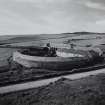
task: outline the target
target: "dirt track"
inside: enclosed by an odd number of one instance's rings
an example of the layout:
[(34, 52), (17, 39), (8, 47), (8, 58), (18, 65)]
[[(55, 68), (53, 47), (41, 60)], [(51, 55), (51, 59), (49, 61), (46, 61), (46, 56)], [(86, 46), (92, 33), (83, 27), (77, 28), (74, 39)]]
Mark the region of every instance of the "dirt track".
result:
[(105, 69), (101, 69), (93, 71), (83, 73), (73, 74), (59, 77), (48, 79), (40, 80), (38, 81), (28, 82), (20, 84), (13, 85), (2, 87), (0, 89), (0, 94), (12, 92), (17, 91), (28, 89), (34, 88), (42, 86), (47, 85), (52, 82), (54, 82), (63, 77), (66, 78), (72, 79), (73, 80), (82, 78), (92, 75), (96, 75), (101, 73), (105, 73)]

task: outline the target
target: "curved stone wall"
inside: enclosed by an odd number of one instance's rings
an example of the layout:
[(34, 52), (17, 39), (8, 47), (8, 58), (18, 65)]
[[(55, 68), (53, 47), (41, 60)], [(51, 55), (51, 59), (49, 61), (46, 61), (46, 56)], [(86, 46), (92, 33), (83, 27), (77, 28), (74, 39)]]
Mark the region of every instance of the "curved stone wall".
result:
[(89, 62), (89, 57), (70, 57), (66, 58), (60, 57), (47, 57), (31, 56), (22, 54), (19, 52), (14, 52), (13, 55), (13, 61), (14, 61), (24, 66), (29, 68), (33, 67), (37, 68), (46, 69), (61, 70), (66, 70), (70, 69), (68, 70), (75, 68), (79, 68), (79, 67), (87, 65)]

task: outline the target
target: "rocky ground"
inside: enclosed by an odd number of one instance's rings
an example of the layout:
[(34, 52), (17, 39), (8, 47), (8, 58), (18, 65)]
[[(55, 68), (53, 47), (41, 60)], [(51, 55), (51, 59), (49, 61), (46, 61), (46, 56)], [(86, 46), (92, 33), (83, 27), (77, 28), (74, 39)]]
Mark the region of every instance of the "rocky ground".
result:
[(50, 83), (49, 85), (33, 89), (21, 91), (20, 92), (16, 92), (7, 94), (4, 94), (0, 95), (0, 105), (105, 105), (105, 74), (98, 74), (100, 75), (92, 76), (91, 76), (84, 78), (76, 80), (71, 80), (63, 78), (53, 83)]

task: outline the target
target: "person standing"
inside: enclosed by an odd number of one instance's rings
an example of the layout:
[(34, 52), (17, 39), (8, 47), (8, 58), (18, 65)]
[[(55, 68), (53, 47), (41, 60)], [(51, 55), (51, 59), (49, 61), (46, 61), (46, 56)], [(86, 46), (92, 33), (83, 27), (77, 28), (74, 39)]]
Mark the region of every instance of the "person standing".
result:
[(51, 47), (50, 43), (47, 43), (45, 47), (44, 48), (45, 56), (50, 56)]

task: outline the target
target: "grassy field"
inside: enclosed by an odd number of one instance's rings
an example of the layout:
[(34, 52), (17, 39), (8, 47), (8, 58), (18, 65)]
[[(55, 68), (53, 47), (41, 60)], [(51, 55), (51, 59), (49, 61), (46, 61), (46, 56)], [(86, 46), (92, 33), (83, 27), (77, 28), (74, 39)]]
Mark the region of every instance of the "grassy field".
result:
[[(14, 46), (43, 46), (47, 43), (50, 42), (52, 46), (57, 47), (65, 47), (69, 48), (71, 46), (68, 44), (72, 43), (76, 45), (78, 45), (74, 47), (78, 49), (86, 49), (86, 45), (97, 46), (98, 46), (102, 49), (105, 49), (105, 47), (100, 44), (105, 44), (105, 34), (91, 33), (87, 33), (83, 32), (85, 33), (74, 33), (76, 34), (71, 33), (55, 34), (51, 34), (53, 35), (48, 34), (44, 35), (45, 34), (39, 35), (20, 35), (12, 36), (14, 35), (10, 36), (0, 36), (0, 44), (8, 44)], [(12, 56), (13, 51), (17, 50), (16, 49), (6, 48), (0, 48), (0, 67), (3, 66), (8, 65), (8, 63), (7, 59), (11, 56)]]
[[(87, 33), (83, 34), (77, 33), (79, 34), (75, 34), (63, 33), (65, 34), (60, 34), (48, 35), (50, 34), (45, 35), (41, 34), (43, 35), (26, 35), (18, 36), (20, 35), (12, 36), (0, 36), (0, 44), (8, 44), (14, 46), (43, 46), (47, 43), (50, 42), (52, 46), (59, 47), (68, 47), (66, 48), (70, 47), (69, 43), (73, 43), (78, 46), (75, 46), (75, 48), (83, 49), (87, 48), (85, 46), (90, 44), (90, 45), (94, 46), (98, 46), (102, 44), (105, 44), (105, 34), (94, 34), (96, 33), (92, 34), (93, 33), (85, 34)], [(0, 67), (8, 64), (7, 59), (13, 54), (11, 53), (17, 49), (4, 48), (0, 48)], [(100, 46), (100, 48), (105, 49), (103, 46)]]
[[(82, 34), (80, 33), (72, 34), (74, 33), (63, 33), (65, 34), (60, 34), (48, 35), (50, 34), (44, 35), (25, 35), (19, 36), (21, 35), (11, 36), (0, 36), (0, 44), (8, 44), (14, 46), (43, 46), (47, 43), (50, 42), (52, 46), (59, 47), (65, 47), (69, 48), (71, 46), (68, 44), (72, 43), (76, 44), (75, 49), (88, 49), (84, 46), (91, 44), (93, 46), (97, 46), (101, 48), (101, 49), (105, 51), (105, 45), (101, 45), (101, 44), (105, 44), (105, 34), (87, 33)], [(34, 78), (35, 80), (35, 77), (48, 74), (48, 75), (52, 73), (50, 70), (50, 72), (46, 71), (43, 72), (43, 69), (42, 71), (36, 70), (38, 69), (27, 70), (23, 68), (17, 67), (17, 65), (12, 64), (14, 68), (11, 69), (11, 66), (8, 61), (10, 57), (12, 57), (13, 52), (17, 50), (18, 49), (10, 48), (0, 48), (0, 82), (3, 82), (3, 80), (8, 81), (17, 81), (17, 79), (19, 80), (23, 79), (21, 78), (22, 76), (24, 80), (25, 78), (26, 80), (32, 78), (30, 79)], [(56, 72), (53, 73), (57, 74)]]
[[(104, 84), (105, 78), (105, 74), (100, 74), (102, 75), (95, 76), (91, 76), (91, 77), (73, 81), (66, 79), (62, 79), (54, 83), (49, 84), (48, 86), (42, 87), (35, 89), (24, 91), (13, 93), (8, 94), (0, 95), (0, 105), (105, 105), (105, 88)], [(94, 46), (99, 47), (104, 51), (105, 51), (105, 34), (91, 33), (74, 33), (76, 34), (70, 33), (63, 33), (65, 34), (43, 35), (26, 35), (18, 36), (20, 35), (12, 36), (0, 36), (0, 44), (8, 44), (14, 46), (43, 46), (47, 43), (50, 42), (52, 46), (59, 47), (70, 47), (69, 43), (73, 43), (76, 44), (75, 49), (87, 49), (86, 46), (90, 44), (91, 46), (96, 47)], [(48, 75), (53, 74), (57, 74), (57, 72), (53, 71), (44, 70), (34, 69), (21, 68), (21, 66), (16, 64), (12, 61), (12, 66), (9, 65), (8, 59), (12, 56), (13, 52), (17, 50), (18, 49), (6, 48), (0, 48), (0, 84), (5, 83), (9, 81), (10, 82), (22, 81), (22, 79), (26, 80), (26, 81), (30, 79), (32, 80), (36, 78), (36, 77)]]
[(100, 74), (96, 76), (91, 76), (84, 78), (76, 80), (71, 80), (63, 78), (53, 83), (50, 83), (49, 85), (33, 89), (26, 90), (18, 92), (8, 93), (10, 94), (4, 94), (0, 95), (0, 105), (105, 105), (105, 74)]

